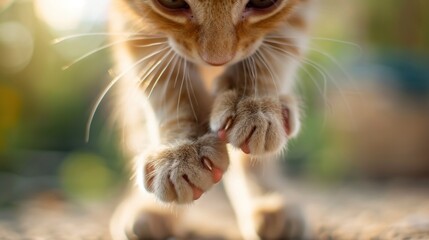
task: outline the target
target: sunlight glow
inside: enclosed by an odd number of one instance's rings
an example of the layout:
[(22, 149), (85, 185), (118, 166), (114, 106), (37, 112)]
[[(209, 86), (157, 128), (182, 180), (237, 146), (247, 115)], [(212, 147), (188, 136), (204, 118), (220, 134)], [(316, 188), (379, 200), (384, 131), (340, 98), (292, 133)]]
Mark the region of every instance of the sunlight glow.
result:
[(0, 12), (4, 10), (10, 6), (12, 4), (13, 0), (0, 0)]
[(72, 30), (77, 28), (85, 12), (85, 10), (88, 0), (72, 0), (74, 1), (66, 0), (35, 0), (35, 10), (37, 15), (45, 22), (51, 27), (57, 30)]

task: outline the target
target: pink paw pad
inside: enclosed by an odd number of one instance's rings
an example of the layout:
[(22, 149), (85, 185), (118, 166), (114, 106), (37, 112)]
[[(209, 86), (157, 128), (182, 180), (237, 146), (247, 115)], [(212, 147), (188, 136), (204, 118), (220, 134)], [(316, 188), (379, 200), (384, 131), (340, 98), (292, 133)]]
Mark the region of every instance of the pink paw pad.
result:
[(228, 118), (228, 119), (225, 124), (224, 127), (221, 128), (218, 132), (218, 136), (221, 141), (225, 141), (225, 143), (228, 139), (227, 132), (232, 126), (233, 122), (232, 118)]
[(204, 157), (202, 161), (204, 166), (210, 171), (212, 172), (212, 178), (214, 182), (214, 183), (218, 183), (221, 179), (223, 175), (223, 174), (222, 170), (214, 166), (210, 160), (208, 158)]

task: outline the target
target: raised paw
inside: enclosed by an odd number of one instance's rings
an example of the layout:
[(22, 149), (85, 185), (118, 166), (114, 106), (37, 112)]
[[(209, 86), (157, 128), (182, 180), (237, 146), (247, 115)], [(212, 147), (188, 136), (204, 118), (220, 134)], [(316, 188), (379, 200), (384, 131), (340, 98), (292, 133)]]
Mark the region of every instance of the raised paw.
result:
[(220, 181), (229, 164), (225, 145), (219, 140), (215, 134), (207, 134), (194, 141), (186, 140), (176, 143), (169, 146), (165, 146), (161, 149), (143, 157), (140, 171), (144, 174), (141, 179), (146, 190), (153, 193), (162, 201), (166, 202), (189, 203), (197, 199), (215, 183)]
[(210, 125), (212, 131), (216, 132), (221, 140), (227, 141), (236, 147), (241, 148), (243, 152), (254, 155), (275, 154), (280, 152), (286, 144), (287, 140), (297, 134), (299, 128), (298, 109), (293, 99), (287, 96), (275, 97), (251, 97), (247, 96), (241, 97), (234, 91), (227, 91), (216, 98), (212, 111)]

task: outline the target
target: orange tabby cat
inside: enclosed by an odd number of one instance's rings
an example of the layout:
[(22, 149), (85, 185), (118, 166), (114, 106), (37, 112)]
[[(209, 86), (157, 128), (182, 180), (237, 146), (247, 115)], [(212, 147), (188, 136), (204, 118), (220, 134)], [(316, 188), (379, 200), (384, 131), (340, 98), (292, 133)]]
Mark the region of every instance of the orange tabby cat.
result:
[[(251, 161), (275, 163), (271, 159), (279, 155), (289, 139), (297, 135), (299, 128), (299, 109), (293, 93), (294, 74), (305, 45), (305, 32), (311, 0), (113, 0), (110, 24), (118, 77), (113, 82), (118, 85), (118, 111), (124, 127), (124, 142), (131, 158), (138, 188), (131, 187), (130, 195), (117, 210), (112, 222), (112, 234), (115, 239), (135, 238), (139, 239), (166, 238), (175, 234), (171, 212), (163, 206), (163, 202), (178, 204), (190, 203), (197, 200), (226, 174), (223, 183), (236, 215), (244, 239), (271, 238), (275, 239), (299, 236), (296, 228), (292, 229), (286, 221), (284, 201), (281, 195), (267, 194), (276, 185), (261, 177), (259, 169), (252, 168)], [(208, 76), (203, 76), (201, 68), (223, 66), (222, 70), (211, 85)], [(235, 148), (226, 149), (227, 143)]]

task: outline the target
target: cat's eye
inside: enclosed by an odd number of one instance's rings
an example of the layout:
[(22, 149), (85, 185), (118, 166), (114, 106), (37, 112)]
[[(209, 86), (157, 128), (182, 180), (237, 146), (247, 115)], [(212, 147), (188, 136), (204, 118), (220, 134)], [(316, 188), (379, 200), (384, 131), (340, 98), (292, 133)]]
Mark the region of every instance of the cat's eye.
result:
[(251, 9), (266, 9), (276, 4), (277, 0), (249, 0), (249, 1), (246, 6), (246, 8)]
[(188, 4), (185, 0), (158, 0), (158, 2), (164, 7), (173, 10), (189, 9), (190, 8)]

